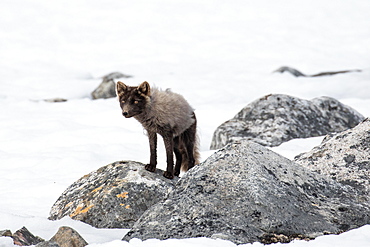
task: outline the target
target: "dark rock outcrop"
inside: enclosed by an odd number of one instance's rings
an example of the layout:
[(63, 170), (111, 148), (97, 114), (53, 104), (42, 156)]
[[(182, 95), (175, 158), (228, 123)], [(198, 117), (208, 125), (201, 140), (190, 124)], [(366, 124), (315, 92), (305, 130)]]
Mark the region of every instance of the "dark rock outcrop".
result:
[(295, 159), (296, 162), (318, 173), (326, 175), (339, 182), (345, 184), (355, 187), (358, 192), (363, 191), (365, 197), (369, 197), (370, 191), (370, 119), (366, 119), (360, 124), (353, 128), (331, 136), (327, 136), (320, 145), (314, 148), (310, 151), (306, 153), (298, 155)]
[(277, 146), (284, 142), (297, 138), (305, 138), (325, 135), (330, 133), (343, 131), (347, 129), (352, 128), (362, 121), (364, 117), (353, 109), (330, 97), (320, 97), (309, 101), (286, 95), (275, 94), (263, 97), (249, 104), (244, 108), (232, 119), (227, 121), (219, 126), (214, 133), (211, 145), (211, 149), (217, 149), (222, 147), (229, 143), (243, 139), (250, 140), (265, 146)]
[(44, 241), (43, 239), (37, 236), (34, 236), (26, 227), (22, 227), (22, 228), (18, 230), (11, 236), (13, 239), (15, 245), (24, 246), (36, 245), (37, 244)]
[(144, 239), (155, 238), (159, 239), (203, 237), (221, 238), (229, 240), (238, 244), (258, 241), (266, 243), (281, 239), (289, 241), (295, 238), (308, 239), (327, 233), (338, 233), (370, 223), (370, 212), (369, 201), (362, 198), (353, 188), (340, 184), (329, 178), (311, 171), (255, 143), (243, 140), (238, 143), (230, 144), (217, 152), (200, 165), (195, 167), (186, 173), (178, 182), (175, 189), (168, 195), (166, 200), (158, 203), (145, 212), (123, 239), (128, 240), (135, 238)]
[(51, 210), (49, 219), (54, 220), (67, 216), (73, 219), (82, 221), (97, 228), (130, 228), (141, 215), (145, 211), (151, 206), (164, 198), (167, 193), (173, 188), (176, 179), (172, 180), (167, 179), (162, 176), (163, 171), (157, 169), (156, 173), (147, 172), (144, 168), (144, 164), (132, 161), (123, 161), (110, 164), (84, 176), (69, 187), (66, 190), (54, 204)]
[(353, 70), (346, 70), (336, 71), (322, 72), (310, 75), (307, 75), (294, 68), (292, 68), (287, 66), (283, 66), (273, 72), (279, 72), (281, 73), (288, 72), (295, 76), (296, 77), (316, 77), (325, 76), (329, 76), (346, 73), (355, 72), (360, 72), (362, 71), (357, 69)]
[(123, 74), (119, 72), (113, 72), (102, 77), (102, 81), (100, 85), (91, 93), (92, 99), (101, 99), (101, 98), (105, 99), (109, 98), (116, 97), (115, 84), (114, 79), (123, 78), (129, 78), (133, 76)]

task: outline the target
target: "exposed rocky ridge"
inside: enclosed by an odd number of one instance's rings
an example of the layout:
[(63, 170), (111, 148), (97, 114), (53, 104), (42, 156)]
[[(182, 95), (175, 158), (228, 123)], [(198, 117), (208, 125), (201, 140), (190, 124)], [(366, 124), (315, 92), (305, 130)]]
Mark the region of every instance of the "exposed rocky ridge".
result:
[(67, 216), (71, 217), (72, 219), (79, 220), (98, 228), (130, 228), (141, 215), (145, 211), (151, 206), (164, 198), (167, 193), (173, 188), (177, 179), (171, 180), (167, 179), (162, 176), (163, 172), (159, 168), (155, 174), (144, 170), (144, 164), (132, 161), (122, 161), (110, 164), (99, 169), (83, 177), (68, 187), (60, 197), (54, 204), (51, 210), (49, 219), (54, 220)]
[(219, 126), (214, 133), (211, 145), (211, 149), (217, 149), (222, 147), (229, 143), (243, 139), (250, 140), (265, 146), (277, 146), (284, 142), (297, 138), (305, 138), (325, 135), (330, 133), (343, 131), (354, 127), (364, 119), (362, 115), (350, 107), (343, 104), (335, 99), (328, 97), (321, 97), (310, 100), (306, 100), (286, 95), (278, 94), (274, 94), (265, 96), (249, 104), (244, 108), (232, 119), (227, 121)]
[[(122, 239), (127, 240), (134, 238), (144, 239), (155, 238), (159, 239), (203, 237), (220, 238), (232, 241), (238, 244), (258, 241), (266, 244), (276, 242), (288, 242), (294, 239), (312, 239), (319, 235), (330, 233), (339, 233), (370, 223), (369, 173), (370, 161), (370, 120), (366, 119), (354, 128), (340, 133), (327, 136), (321, 145), (309, 152), (296, 157), (297, 163), (289, 160), (256, 143), (242, 139), (229, 144), (210, 157), (203, 163), (184, 174), (181, 179), (171, 180), (164, 178), (160, 169), (155, 173), (146, 172), (143, 164), (131, 161), (116, 162), (101, 168), (83, 177), (68, 188), (53, 206), (50, 218), (55, 220), (67, 215), (72, 218), (83, 221), (96, 227), (115, 228), (131, 228), (129, 233)], [(53, 247), (56, 242), (50, 242)], [(131, 209), (138, 209), (134, 213)]]
[(286, 236), (289, 241), (298, 235), (302, 238), (311, 238), (326, 233), (338, 233), (370, 223), (370, 208), (368, 199), (365, 199), (352, 188), (338, 183), (331, 179), (313, 172), (255, 143), (243, 140), (239, 143), (230, 144), (213, 155), (200, 165), (187, 172), (178, 182), (175, 189), (167, 196), (166, 200), (158, 203), (145, 212), (124, 238), (125, 241), (136, 237), (143, 240), (151, 238), (163, 239), (172, 238), (213, 237), (228, 239), (238, 244), (258, 241), (265, 242), (273, 236)]
[(355, 72), (360, 72), (363, 71), (358, 69), (352, 70), (346, 70), (336, 71), (322, 72), (310, 75), (305, 74), (294, 68), (292, 68), (287, 66), (283, 66), (274, 71), (275, 72), (279, 72), (281, 73), (288, 72), (290, 73), (296, 77), (313, 77), (328, 76), (346, 73)]
[(331, 136), (327, 136), (319, 146), (315, 147), (310, 151), (306, 153), (298, 155), (295, 159), (296, 162), (318, 173), (328, 176), (341, 183), (353, 186), (359, 191), (363, 191), (366, 196), (368, 197), (370, 193), (370, 119), (368, 118), (354, 128), (353, 128)]

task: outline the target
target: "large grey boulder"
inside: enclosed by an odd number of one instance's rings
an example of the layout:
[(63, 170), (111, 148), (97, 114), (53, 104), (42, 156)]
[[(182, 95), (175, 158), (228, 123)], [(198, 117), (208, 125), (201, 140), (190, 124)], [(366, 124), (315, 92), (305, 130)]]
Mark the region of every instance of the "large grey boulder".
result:
[(297, 138), (305, 138), (325, 135), (330, 133), (343, 131), (347, 129), (352, 128), (364, 119), (362, 115), (350, 107), (343, 104), (335, 99), (328, 97), (320, 97), (309, 101), (286, 95), (278, 94), (271, 94), (263, 97), (249, 104), (244, 108), (232, 119), (227, 121), (219, 126), (214, 133), (211, 145), (211, 149), (217, 149), (222, 147), (229, 143), (243, 139), (250, 140), (265, 146), (277, 146), (284, 142)]
[(123, 78), (129, 78), (133, 76), (123, 74), (119, 72), (112, 72), (102, 77), (102, 81), (99, 85), (91, 94), (92, 99), (105, 99), (109, 98), (116, 97), (115, 84), (115, 83), (114, 79)]
[(75, 220), (79, 220), (98, 228), (130, 228), (143, 212), (156, 203), (162, 200), (165, 196), (174, 186), (176, 179), (172, 180), (167, 179), (162, 176), (163, 172), (159, 168), (155, 174), (144, 170), (144, 164), (132, 161), (122, 161), (110, 164), (90, 173), (84, 176), (67, 188), (52, 207), (49, 219), (54, 220), (60, 219), (65, 216), (68, 216)]
[(328, 176), (341, 183), (350, 185), (356, 188), (359, 192), (362, 191), (367, 198), (370, 194), (370, 119), (367, 119), (352, 129), (330, 136), (327, 136), (320, 145), (314, 148), (309, 152), (298, 155), (295, 159), (296, 162), (318, 173)]
[(180, 179), (175, 188), (164, 201), (158, 203), (145, 212), (123, 239), (128, 240), (134, 238), (145, 239), (154, 238), (158, 239), (204, 237), (221, 238), (229, 240), (239, 244), (258, 241), (266, 243), (271, 239), (284, 239), (288, 241), (297, 237), (307, 239), (327, 233), (337, 233), (370, 223), (370, 215), (369, 201), (362, 198), (355, 190), (309, 170), (285, 158), (258, 144), (243, 140), (238, 143), (229, 144), (211, 156), (203, 163), (191, 169)]

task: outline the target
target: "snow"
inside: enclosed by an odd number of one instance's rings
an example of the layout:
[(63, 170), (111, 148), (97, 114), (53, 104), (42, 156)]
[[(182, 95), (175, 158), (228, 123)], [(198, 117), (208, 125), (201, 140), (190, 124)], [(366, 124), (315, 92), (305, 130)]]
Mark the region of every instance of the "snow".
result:
[[(73, 227), (93, 246), (235, 246), (232, 242), (203, 238), (176, 240), (119, 241), (128, 230), (116, 229), (98, 229), (67, 218), (57, 221), (47, 221), (49, 211), (54, 202), (69, 185), (84, 175), (102, 166), (118, 160), (134, 160), (147, 163), (149, 156), (149, 145), (141, 127), (135, 120), (122, 118), (117, 99), (91, 100), (88, 95), (101, 83), (101, 76), (116, 71), (134, 76), (123, 81), (130, 85), (136, 85), (145, 80), (162, 88), (169, 88), (184, 95), (196, 110), (203, 160), (213, 153), (209, 148), (213, 132), (221, 123), (231, 118), (243, 107), (252, 101), (269, 93), (282, 93), (307, 99), (323, 96), (333, 97), (351, 106), (365, 116), (370, 116), (370, 77), (369, 56), (370, 1), (364, 0), (345, 0), (334, 3), (329, 0), (296, 1), (292, 0), (281, 1), (265, 0), (257, 1), (241, 0), (227, 1), (183, 0), (179, 1), (75, 0), (56, 1), (36, 0), (1, 1), (0, 17), (0, 228), (15, 231), (25, 226), (36, 235), (48, 240), (62, 224)], [(370, 225), (335, 236), (323, 236), (309, 242), (296, 241), (283, 246), (368, 246), (370, 241)], [(309, 150), (321, 141), (322, 137), (303, 140), (293, 140), (273, 149), (289, 158)], [(364, 71), (325, 77), (311, 78), (296, 78), (288, 74), (271, 73), (283, 65), (291, 66), (307, 74), (336, 70), (359, 69)], [(159, 142), (159, 168), (165, 168), (164, 146)], [(69, 100), (64, 103), (47, 103), (42, 100), (61, 96)], [(8, 237), (0, 237), (0, 246), (13, 246)], [(242, 246), (262, 246), (259, 242)]]

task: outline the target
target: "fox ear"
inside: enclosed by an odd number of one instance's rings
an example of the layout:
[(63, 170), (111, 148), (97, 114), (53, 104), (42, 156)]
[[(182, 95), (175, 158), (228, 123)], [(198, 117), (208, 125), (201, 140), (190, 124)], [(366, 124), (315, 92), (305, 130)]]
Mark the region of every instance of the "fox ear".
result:
[(123, 82), (119, 81), (118, 80), (116, 88), (117, 94), (118, 96), (122, 96), (127, 89), (127, 87)]
[(150, 86), (148, 82), (146, 81), (145, 81), (139, 85), (137, 90), (141, 93), (147, 96), (150, 96)]

